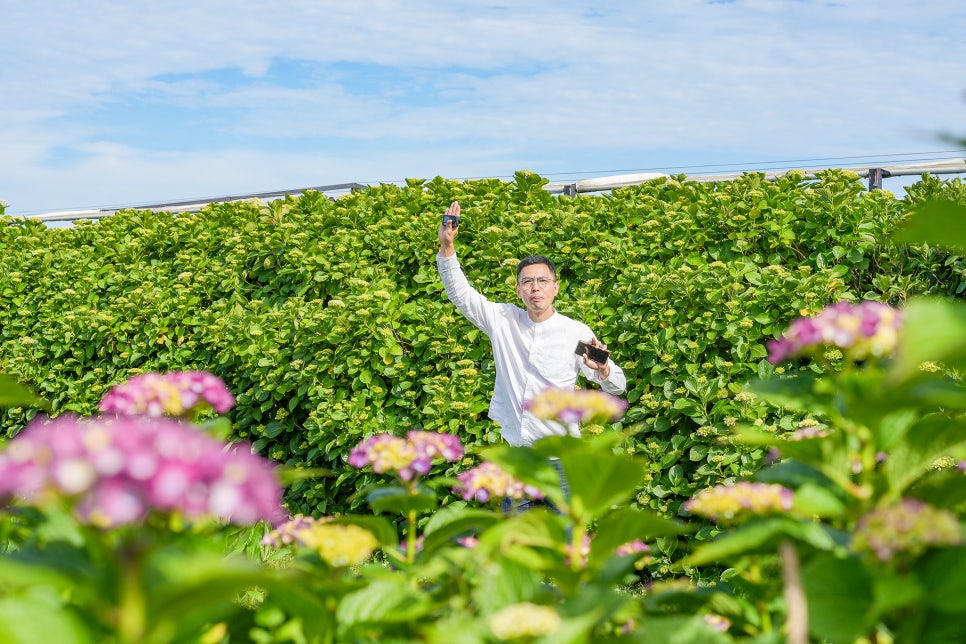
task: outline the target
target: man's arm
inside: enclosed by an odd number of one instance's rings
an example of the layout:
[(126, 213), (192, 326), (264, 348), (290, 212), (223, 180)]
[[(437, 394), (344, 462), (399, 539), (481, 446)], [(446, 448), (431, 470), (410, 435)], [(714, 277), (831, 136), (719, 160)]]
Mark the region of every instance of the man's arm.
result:
[[(439, 226), (440, 249), (437, 258), (437, 267), (441, 277), (447, 297), (472, 324), (488, 334), (493, 327), (497, 305), (488, 300), (471, 286), (463, 273), (456, 255), (454, 241), (459, 227), (448, 222)], [(445, 215), (458, 217), (460, 213), (460, 205), (454, 201), (446, 210)]]

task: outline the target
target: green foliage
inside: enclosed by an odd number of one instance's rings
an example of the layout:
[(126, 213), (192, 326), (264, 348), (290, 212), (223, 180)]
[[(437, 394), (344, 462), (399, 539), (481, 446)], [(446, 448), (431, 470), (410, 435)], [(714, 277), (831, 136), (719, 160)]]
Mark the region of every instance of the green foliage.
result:
[[(366, 435), (417, 428), (455, 432), (477, 449), (500, 442), (495, 426), (484, 417), (495, 374), (486, 339), (447, 303), (434, 267), (439, 213), (455, 198), (464, 206), (457, 251), (471, 282), (492, 299), (512, 300), (513, 259), (534, 252), (556, 259), (562, 284), (558, 304), (562, 312), (590, 323), (628, 374), (630, 408), (624, 424), (639, 424), (639, 432), (620, 447), (646, 461), (638, 497), (640, 505), (671, 514), (697, 489), (754, 472), (765, 450), (744, 448), (730, 439), (731, 428), (746, 422), (779, 434), (794, 428), (802, 415), (769, 409), (740, 390), (746, 379), (772, 374), (763, 345), (792, 319), (841, 299), (873, 298), (900, 304), (915, 293), (959, 294), (966, 290), (966, 260), (930, 246), (893, 246), (880, 243), (905, 217), (908, 206), (943, 195), (966, 202), (963, 184), (925, 178), (901, 202), (885, 191), (867, 193), (853, 174), (829, 170), (816, 182), (793, 172), (771, 183), (755, 173), (729, 183), (701, 184), (674, 177), (598, 196), (552, 197), (542, 189), (543, 178), (521, 171), (512, 182), (421, 180), (360, 190), (334, 201), (315, 193), (262, 205), (252, 202), (211, 205), (193, 216), (126, 211), (95, 223), (52, 229), (36, 221), (2, 220), (0, 230), (0, 372), (9, 374), (51, 402), (54, 412), (92, 413), (106, 389), (136, 373), (194, 368), (211, 371), (225, 380), (240, 402), (232, 414), (236, 435), (293, 470), (327, 472), (326, 476), (296, 476), (287, 496), (292, 513), (330, 514), (358, 508), (371, 476), (345, 468), (346, 453)], [(16, 407), (0, 416), (6, 436), (18, 432), (35, 410)]]

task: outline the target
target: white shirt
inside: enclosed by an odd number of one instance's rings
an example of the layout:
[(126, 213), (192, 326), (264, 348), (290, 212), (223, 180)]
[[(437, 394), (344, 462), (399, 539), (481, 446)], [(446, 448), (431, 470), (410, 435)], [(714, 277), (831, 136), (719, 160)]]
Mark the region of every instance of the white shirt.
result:
[(595, 336), (587, 325), (556, 312), (548, 319), (539, 323), (531, 320), (526, 310), (512, 304), (491, 302), (471, 286), (462, 271), (455, 254), (447, 257), (437, 254), (437, 266), (448, 298), (468, 320), (490, 338), (496, 369), (495, 385), (489, 408), (489, 417), (500, 425), (503, 438), (512, 446), (529, 445), (540, 438), (567, 433), (576, 436), (581, 435), (576, 425), (566, 428), (558, 423), (540, 420), (523, 409), (524, 403), (551, 387), (573, 389), (581, 370), (587, 379), (600, 385), (603, 390), (613, 394), (622, 394), (626, 387), (626, 378), (621, 368), (609, 359), (610, 372), (607, 380), (601, 380), (595, 371), (585, 365), (582, 358), (573, 353), (579, 340), (588, 341)]

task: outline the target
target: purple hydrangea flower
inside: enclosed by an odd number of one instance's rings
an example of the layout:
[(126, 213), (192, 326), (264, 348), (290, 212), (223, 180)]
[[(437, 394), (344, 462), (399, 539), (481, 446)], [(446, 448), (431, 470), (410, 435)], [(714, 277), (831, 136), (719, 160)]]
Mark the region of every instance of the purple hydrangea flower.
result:
[(235, 406), (235, 399), (221, 379), (205, 371), (191, 371), (187, 372), (151, 373), (134, 376), (125, 382), (112, 388), (100, 402), (101, 412), (125, 415), (170, 416), (183, 417), (208, 406), (221, 415)]
[(492, 498), (507, 497), (517, 499), (529, 498), (534, 499), (543, 499), (544, 495), (536, 487), (524, 483), (507, 473), (495, 463), (485, 462), (475, 467), (458, 475), (459, 484), (453, 488), (454, 493), (461, 495), (465, 500), (475, 500), (485, 504)]
[(377, 474), (393, 470), (403, 481), (410, 481), (418, 474), (428, 474), (434, 460), (438, 458), (448, 461), (455, 461), (463, 456), (464, 450), (458, 438), (454, 435), (416, 430), (408, 431), (406, 438), (385, 434), (370, 436), (351, 451), (348, 460), (348, 464), (359, 469), (370, 465)]
[(748, 516), (758, 516), (784, 512), (792, 509), (793, 501), (793, 491), (780, 485), (756, 482), (740, 482), (732, 485), (719, 485), (702, 491), (683, 504), (684, 509), (715, 521), (735, 521)]
[(855, 361), (890, 356), (895, 350), (902, 321), (902, 312), (884, 303), (873, 301), (864, 301), (858, 304), (842, 302), (827, 307), (813, 317), (796, 319), (781, 337), (768, 343), (768, 360), (773, 364), (830, 347), (841, 349), (848, 358)]
[(852, 537), (851, 548), (856, 551), (872, 552), (880, 561), (888, 562), (901, 553), (914, 557), (922, 554), (927, 548), (937, 546), (960, 546), (963, 542), (962, 528), (954, 513), (947, 510), (936, 508), (917, 499), (904, 499), (894, 506), (876, 508), (859, 519)]
[(567, 425), (596, 422), (614, 422), (622, 417), (628, 406), (627, 401), (603, 391), (578, 389), (572, 390), (549, 388), (532, 399), (524, 402), (524, 408), (538, 418), (546, 420), (555, 420)]
[(36, 505), (58, 500), (69, 500), (78, 519), (104, 529), (141, 521), (152, 512), (179, 513), (189, 520), (215, 517), (243, 526), (263, 520), (274, 522), (284, 519), (281, 503), (282, 490), (272, 463), (252, 453), (248, 445), (238, 444), (227, 447), (200, 430), (172, 419), (132, 416), (81, 418), (63, 415), (57, 419), (36, 418), (0, 452), (0, 497), (14, 496)]

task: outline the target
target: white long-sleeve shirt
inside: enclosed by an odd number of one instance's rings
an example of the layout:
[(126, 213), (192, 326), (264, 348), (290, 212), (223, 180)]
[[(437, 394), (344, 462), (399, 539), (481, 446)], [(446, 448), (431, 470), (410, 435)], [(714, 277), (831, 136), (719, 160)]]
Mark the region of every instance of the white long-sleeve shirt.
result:
[(626, 378), (621, 368), (609, 359), (610, 373), (604, 381), (574, 353), (578, 341), (588, 341), (596, 336), (587, 325), (556, 312), (544, 322), (533, 322), (525, 310), (515, 305), (490, 301), (471, 286), (455, 255), (445, 257), (437, 254), (437, 265), (448, 298), (469, 321), (487, 335), (491, 342), (496, 370), (495, 385), (489, 408), (489, 417), (500, 425), (502, 437), (512, 446), (530, 445), (538, 439), (567, 432), (579, 437), (579, 428), (573, 426), (566, 428), (557, 423), (542, 421), (524, 410), (524, 403), (550, 387), (572, 389), (581, 370), (587, 379), (600, 385), (603, 390), (615, 395), (623, 393), (626, 387)]

